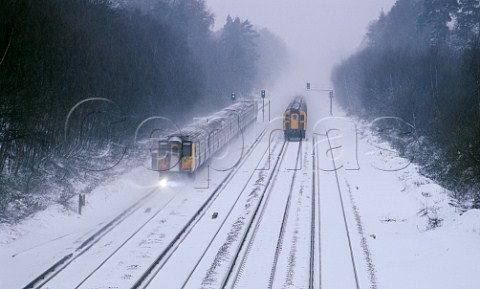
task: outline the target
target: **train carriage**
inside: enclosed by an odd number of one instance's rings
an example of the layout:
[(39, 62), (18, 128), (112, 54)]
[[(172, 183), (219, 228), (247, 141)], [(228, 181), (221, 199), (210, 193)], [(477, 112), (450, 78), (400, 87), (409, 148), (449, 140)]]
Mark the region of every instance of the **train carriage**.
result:
[(307, 106), (305, 101), (303, 97), (297, 95), (292, 101), (289, 105), (284, 113), (283, 118), (283, 127), (285, 139), (289, 140), (293, 138), (304, 139), (305, 137), (307, 126)]
[(240, 101), (228, 107), (207, 117), (197, 121), (182, 129), (168, 135), (158, 143), (158, 151), (152, 155), (152, 169), (160, 172), (160, 174), (169, 174), (173, 173), (186, 174), (192, 174), (196, 172), (198, 168), (210, 159), (212, 155), (225, 145), (257, 118), (257, 103), (253, 101)]

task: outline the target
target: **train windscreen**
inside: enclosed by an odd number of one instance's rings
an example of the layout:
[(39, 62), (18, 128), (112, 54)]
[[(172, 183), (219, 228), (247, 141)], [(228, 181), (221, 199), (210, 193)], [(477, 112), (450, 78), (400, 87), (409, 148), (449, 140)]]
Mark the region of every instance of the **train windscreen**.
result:
[(182, 152), (182, 156), (186, 156), (187, 157), (192, 156), (192, 143), (190, 142), (183, 142)]
[(163, 141), (159, 143), (159, 154), (160, 156), (164, 156), (168, 154), (167, 153), (169, 149), (168, 142), (164, 141)]

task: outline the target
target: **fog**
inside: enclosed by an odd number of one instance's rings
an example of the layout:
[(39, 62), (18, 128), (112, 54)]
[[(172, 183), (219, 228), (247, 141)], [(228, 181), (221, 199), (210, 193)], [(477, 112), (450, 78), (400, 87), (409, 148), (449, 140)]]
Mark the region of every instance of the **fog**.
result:
[(328, 1), (312, 0), (303, 0), (299, 1), (287, 0), (206, 0), (207, 5), (215, 15), (215, 30), (220, 29), (225, 22), (227, 15), (250, 20), (255, 26), (267, 28), (282, 38), (292, 52), (292, 65), (289, 76), (290, 82), (296, 85), (310, 81), (315, 87), (330, 88), (330, 72), (334, 65), (354, 52), (360, 45), (370, 22), (378, 18), (382, 10), (388, 12), (396, 0), (332, 0)]

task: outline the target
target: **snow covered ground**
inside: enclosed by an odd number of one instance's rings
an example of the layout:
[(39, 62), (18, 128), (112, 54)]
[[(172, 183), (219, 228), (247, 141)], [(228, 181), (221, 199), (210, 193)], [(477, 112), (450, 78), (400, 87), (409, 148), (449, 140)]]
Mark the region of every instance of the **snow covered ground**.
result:
[[(71, 263), (42, 288), (130, 288), (152, 262), (163, 252), (167, 252), (156, 277), (151, 276), (151, 288), (218, 288), (224, 283), (235, 288), (307, 288), (310, 283), (316, 288), (347, 289), (363, 288), (474, 289), (480, 285), (480, 210), (463, 212), (452, 205), (447, 191), (418, 173), (415, 165), (387, 150), (388, 145), (374, 135), (369, 125), (344, 116), (338, 108), (334, 107), (334, 118), (328, 117), (329, 99), (308, 95), (309, 115), (309, 131), (300, 154), (298, 142), (289, 143), (281, 162), (282, 134), (268, 133), (281, 127), (279, 118), (287, 102), (272, 101), (272, 122), (266, 134), (255, 143), (265, 127), (260, 121), (245, 133), (245, 143), (240, 138), (233, 142), (222, 158), (213, 163), (209, 178), (206, 169), (194, 181), (176, 182), (165, 188), (158, 187), (158, 174), (140, 167), (97, 189), (89, 195), (82, 216), (55, 205), (15, 226), (0, 225), (0, 289), (22, 288), (65, 255), (73, 254)], [(221, 169), (231, 163), (243, 143), (252, 149), (231, 179), (215, 196), (215, 190), (229, 174)], [(146, 199), (102, 237), (82, 247), (92, 235), (142, 198)], [(168, 249), (170, 242), (178, 237), (174, 249)], [(193, 219), (193, 223), (182, 233), (183, 226)], [(271, 152), (267, 153), (269, 137), (272, 141)], [(230, 271), (233, 277), (226, 281), (224, 275)], [(272, 174), (278, 159), (278, 172)], [(205, 209), (200, 208), (213, 196)], [(295, 176), (293, 169), (299, 169)]]
[[(327, 195), (329, 191), (336, 191), (332, 174), (327, 171), (332, 168), (325, 134), (328, 130), (335, 157), (339, 182), (338, 186), (346, 208), (346, 215), (361, 288), (401, 288), (438, 289), (459, 288), (466, 289), (480, 288), (480, 266), (474, 264), (480, 256), (480, 210), (472, 210), (465, 212), (454, 206), (448, 191), (418, 173), (418, 167), (406, 159), (402, 158), (386, 143), (377, 137), (370, 124), (345, 117), (339, 108), (335, 108), (335, 118), (319, 118), (313, 133), (318, 134), (320, 154), (320, 167), (323, 171), (320, 175), (320, 193), (323, 229), (322, 230), (322, 252), (327, 253), (322, 255), (322, 288), (356, 288), (352, 285), (338, 286), (346, 281), (342, 277), (347, 276), (347, 272), (335, 276), (341, 270), (345, 270), (344, 266), (337, 266), (341, 255), (338, 242), (329, 237), (335, 234), (325, 219), (339, 214), (330, 205), (334, 204), (334, 195)], [(435, 221), (439, 226), (433, 229)], [(332, 255), (333, 249), (338, 251)], [(337, 222), (336, 229), (341, 225)]]

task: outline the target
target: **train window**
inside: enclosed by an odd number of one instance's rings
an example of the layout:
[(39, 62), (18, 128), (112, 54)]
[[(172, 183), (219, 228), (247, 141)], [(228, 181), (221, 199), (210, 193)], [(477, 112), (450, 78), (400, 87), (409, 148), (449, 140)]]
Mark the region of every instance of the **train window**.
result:
[(186, 157), (192, 156), (192, 143), (190, 142), (183, 142), (182, 152), (182, 156), (188, 156)]
[(172, 145), (172, 154), (179, 154), (179, 149), (178, 145), (174, 145), (173, 147)]
[(168, 150), (168, 142), (163, 142), (163, 141), (159, 143), (159, 153), (161, 156), (165, 156), (167, 154)]
[(293, 120), (296, 120), (297, 119), (297, 115), (295, 114), (293, 115), (292, 116)]
[(300, 118), (301, 121), (304, 121), (305, 117), (304, 119), (304, 115), (301, 115)]

